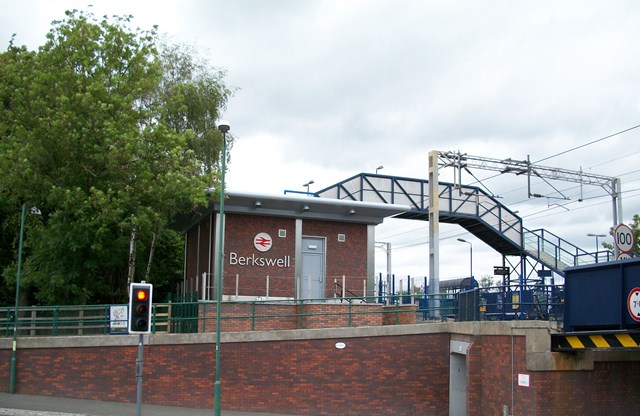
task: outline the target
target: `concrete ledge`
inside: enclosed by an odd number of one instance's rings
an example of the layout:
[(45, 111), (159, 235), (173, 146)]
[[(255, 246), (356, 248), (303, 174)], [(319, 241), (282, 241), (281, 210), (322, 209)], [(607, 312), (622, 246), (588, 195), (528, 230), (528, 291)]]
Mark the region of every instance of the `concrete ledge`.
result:
[[(227, 332), (221, 334), (221, 343), (239, 343), (358, 338), (367, 337), (396, 337), (406, 335), (435, 334), (448, 334), (452, 340), (462, 338), (472, 343), (475, 336), (494, 336), (525, 337), (526, 347), (526, 366), (528, 371), (564, 371), (593, 370), (595, 361), (640, 361), (640, 351), (592, 351), (588, 350), (571, 353), (551, 352), (551, 334), (559, 332), (557, 323), (538, 321), (508, 321), (506, 322), (441, 322), (401, 325), (340, 328), (306, 329), (265, 331)], [(100, 335), (95, 336), (45, 337), (24, 337), (17, 340), (18, 349), (103, 347), (108, 346), (138, 346), (138, 335)], [(153, 334), (144, 336), (144, 345), (215, 344), (216, 334), (212, 333), (178, 334)], [(0, 339), (0, 349), (11, 349), (12, 340), (8, 338)]]

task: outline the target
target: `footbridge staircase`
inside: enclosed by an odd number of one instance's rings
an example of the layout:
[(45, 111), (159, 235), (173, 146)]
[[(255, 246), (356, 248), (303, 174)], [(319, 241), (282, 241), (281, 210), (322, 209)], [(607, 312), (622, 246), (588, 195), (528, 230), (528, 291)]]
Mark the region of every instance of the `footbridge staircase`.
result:
[[(439, 194), (439, 214), (440, 222), (458, 224), (504, 256), (529, 257), (564, 277), (564, 270), (571, 266), (598, 263), (599, 253), (588, 252), (543, 229), (529, 230), (523, 227), (523, 221), (518, 215), (482, 189), (478, 187), (439, 182), (437, 187)], [(395, 216), (397, 218), (428, 221), (429, 217), (429, 185), (428, 180), (365, 173), (361, 173), (314, 193), (316, 197), (380, 203), (409, 205), (411, 210)]]

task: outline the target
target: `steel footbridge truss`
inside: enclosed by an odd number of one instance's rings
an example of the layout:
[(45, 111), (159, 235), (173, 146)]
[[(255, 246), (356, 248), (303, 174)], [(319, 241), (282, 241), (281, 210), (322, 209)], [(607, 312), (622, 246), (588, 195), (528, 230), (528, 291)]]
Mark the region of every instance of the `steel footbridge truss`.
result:
[[(505, 276), (505, 285), (510, 278), (522, 285), (538, 278), (536, 268), (541, 266), (564, 277), (564, 270), (571, 266), (596, 263), (599, 256), (597, 252), (588, 252), (544, 229), (529, 230), (523, 227), (523, 221), (518, 215), (479, 187), (448, 183), (438, 182), (437, 189), (439, 204), (439, 222), (457, 224), (503, 255), (503, 266), (510, 265), (510, 276)], [(409, 205), (411, 210), (393, 217), (429, 221), (429, 181), (425, 179), (418, 179), (366, 173), (361, 173), (314, 193), (319, 197), (346, 200)], [(506, 256), (518, 256), (517, 262), (513, 262)]]

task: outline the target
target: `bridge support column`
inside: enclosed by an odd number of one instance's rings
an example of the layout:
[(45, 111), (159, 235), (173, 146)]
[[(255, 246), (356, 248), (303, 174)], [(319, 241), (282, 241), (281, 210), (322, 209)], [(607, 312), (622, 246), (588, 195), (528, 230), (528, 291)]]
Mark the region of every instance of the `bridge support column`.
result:
[(440, 291), (439, 286), (439, 198), (438, 175), (438, 151), (431, 151), (429, 154), (428, 182), (429, 192), (429, 205), (428, 209), (429, 223), (429, 295), (431, 295), (431, 303), (433, 306), (430, 316), (436, 319), (440, 317), (440, 301), (437, 297)]

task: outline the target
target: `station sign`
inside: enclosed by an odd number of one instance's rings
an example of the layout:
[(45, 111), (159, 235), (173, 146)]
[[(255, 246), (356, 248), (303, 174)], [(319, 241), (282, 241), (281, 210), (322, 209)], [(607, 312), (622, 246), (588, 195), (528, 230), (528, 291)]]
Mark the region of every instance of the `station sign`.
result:
[(269, 252), (274, 244), (273, 238), (267, 232), (260, 232), (253, 237), (253, 246), (258, 253), (243, 253), (246, 255), (242, 255), (236, 252), (229, 252), (229, 265), (233, 266), (254, 267), (266, 267), (289, 268), (291, 267), (291, 256), (289, 255), (278, 257), (269, 256)]
[(510, 273), (510, 268), (507, 266), (494, 266), (494, 275), (508, 276)]

